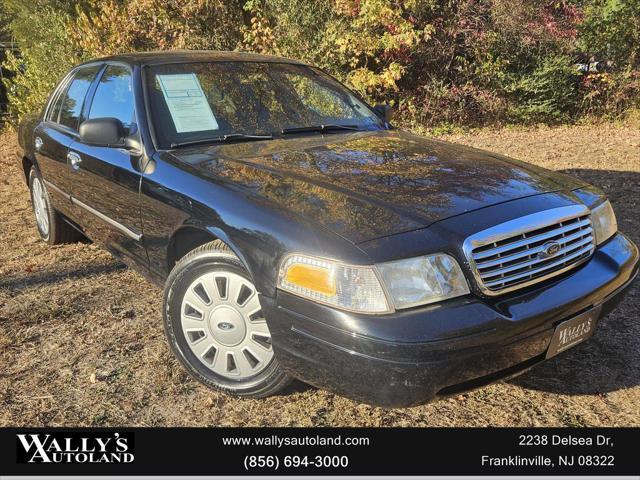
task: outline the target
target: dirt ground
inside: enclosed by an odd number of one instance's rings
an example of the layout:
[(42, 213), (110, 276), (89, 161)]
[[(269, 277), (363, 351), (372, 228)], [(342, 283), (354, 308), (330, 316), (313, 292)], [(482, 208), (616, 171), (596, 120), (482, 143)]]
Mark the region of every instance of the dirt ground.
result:
[[(636, 283), (622, 305), (600, 324), (594, 338), (510, 382), (492, 385), (459, 397), (409, 409), (386, 410), (361, 404), (299, 383), (286, 394), (263, 400), (240, 400), (208, 390), (189, 378), (171, 355), (161, 330), (161, 292), (94, 245), (78, 243), (50, 248), (38, 239), (28, 194), (14, 156), (15, 136), (6, 132), (0, 139), (0, 426), (457, 426), (640, 426), (640, 282)], [(507, 154), (548, 168), (568, 172), (600, 186), (608, 193), (616, 210), (620, 228), (640, 243), (640, 129), (629, 126), (602, 125), (490, 131), (447, 137), (447, 139)]]

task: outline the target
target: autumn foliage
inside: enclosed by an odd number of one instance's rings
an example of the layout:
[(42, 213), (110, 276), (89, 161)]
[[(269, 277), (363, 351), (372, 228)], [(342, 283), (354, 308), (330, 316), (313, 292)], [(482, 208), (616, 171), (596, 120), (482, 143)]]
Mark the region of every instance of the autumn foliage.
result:
[(19, 116), (42, 105), (49, 90), (66, 70), (82, 59), (137, 50), (192, 49), (244, 50), (298, 58), (323, 68), (373, 102), (390, 102), (396, 107), (401, 123), (437, 127), (502, 123), (567, 122), (586, 116), (619, 116), (640, 105), (640, 0), (205, 0), (87, 0), (71, 3), (58, 0), (36, 0), (30, 3), (6, 0), (3, 13), (9, 18), (8, 28), (20, 45), (21, 56), (10, 55), (5, 66), (18, 74), (8, 82), (13, 111)]

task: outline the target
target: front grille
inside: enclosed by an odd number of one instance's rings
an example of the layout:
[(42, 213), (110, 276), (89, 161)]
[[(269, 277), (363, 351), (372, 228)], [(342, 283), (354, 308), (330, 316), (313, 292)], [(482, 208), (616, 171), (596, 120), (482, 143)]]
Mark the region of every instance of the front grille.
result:
[(593, 253), (595, 245), (589, 210), (583, 206), (570, 206), (548, 210), (516, 219), (496, 226), (469, 237), (465, 242), (465, 251), (472, 271), (481, 290), (490, 295), (495, 295), (527, 286), (547, 279), (573, 268), (588, 259)]

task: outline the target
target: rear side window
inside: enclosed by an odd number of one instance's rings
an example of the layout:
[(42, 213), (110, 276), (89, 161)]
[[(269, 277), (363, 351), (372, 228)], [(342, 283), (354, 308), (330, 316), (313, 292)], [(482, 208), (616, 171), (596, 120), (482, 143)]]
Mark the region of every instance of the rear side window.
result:
[(96, 89), (88, 116), (89, 119), (97, 118), (110, 117), (115, 118), (121, 121), (127, 130), (129, 130), (134, 121), (134, 105), (131, 74), (127, 67), (116, 65), (110, 65), (105, 70)]
[(61, 88), (59, 92), (58, 92), (48, 113), (47, 120), (57, 123), (59, 115), (60, 109), (61, 104), (65, 94), (65, 89)]
[(58, 123), (77, 131), (79, 118), (81, 114), (84, 101), (88, 90), (97, 73), (102, 66), (96, 65), (79, 69), (70, 83), (65, 93), (61, 98), (61, 103), (59, 107)]

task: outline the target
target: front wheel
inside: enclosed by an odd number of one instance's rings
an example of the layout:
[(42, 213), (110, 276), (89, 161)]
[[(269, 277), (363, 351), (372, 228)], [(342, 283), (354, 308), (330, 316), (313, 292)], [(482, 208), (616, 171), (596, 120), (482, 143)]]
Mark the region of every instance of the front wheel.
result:
[(281, 368), (274, 354), (270, 331), (262, 311), (257, 290), (244, 266), (228, 247), (220, 241), (214, 241), (197, 248), (185, 256), (173, 269), (167, 281), (164, 294), (164, 323), (168, 341), (177, 357), (193, 377), (208, 387), (247, 397), (264, 397), (275, 393), (287, 386), (291, 379)]

